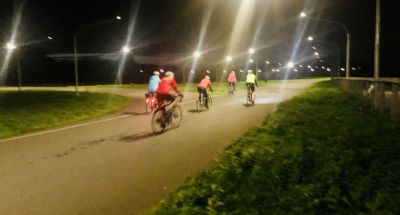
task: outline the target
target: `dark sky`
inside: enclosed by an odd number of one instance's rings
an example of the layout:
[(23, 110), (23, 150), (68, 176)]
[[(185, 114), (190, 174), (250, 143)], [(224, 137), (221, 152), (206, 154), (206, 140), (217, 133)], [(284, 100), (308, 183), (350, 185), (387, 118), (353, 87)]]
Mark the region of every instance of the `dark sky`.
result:
[[(202, 50), (210, 50), (207, 54), (210, 63), (215, 63), (224, 58), (238, 11), (241, 0), (144, 0), (140, 1), (122, 0), (107, 1), (85, 0), (56, 1), (44, 0), (25, 1), (19, 0), (0, 0), (0, 42), (4, 43), (9, 39), (12, 26), (12, 18), (15, 13), (17, 6), (24, 2), (22, 13), (22, 23), (19, 29), (18, 40), (28, 44), (25, 52), (33, 53), (37, 52), (43, 55), (62, 53), (72, 53), (73, 48), (72, 44), (74, 31), (80, 26), (95, 22), (112, 19), (117, 15), (123, 16), (124, 20), (81, 30), (79, 37), (79, 46), (80, 52), (91, 53), (110, 53), (117, 52), (126, 41), (129, 18), (137, 10), (137, 21), (133, 31), (131, 46), (135, 48), (134, 54), (141, 56), (151, 56), (167, 54), (180, 56), (191, 55), (196, 48), (203, 18), (207, 11), (213, 8)], [(294, 46), (301, 35), (305, 36), (312, 35), (319, 41), (327, 41), (338, 45), (344, 62), (345, 35), (343, 31), (335, 26), (321, 23), (309, 22), (303, 34), (300, 27), (301, 23), (297, 17), (300, 11), (304, 10), (316, 17), (335, 20), (344, 23), (349, 29), (352, 36), (352, 65), (364, 67), (360, 76), (372, 75), (373, 63), (375, 4), (375, 0), (256, 0), (256, 7), (252, 13), (252, 19), (244, 35), (236, 47), (244, 53), (252, 43), (257, 26), (261, 26), (257, 39), (256, 47), (264, 47), (258, 50), (260, 56), (277, 61), (284, 62), (292, 56), (295, 50)], [(400, 18), (395, 11), (396, 1), (383, 1), (382, 34), (382, 73), (389, 76), (398, 75), (396, 71), (400, 69), (400, 64), (395, 53), (399, 50), (400, 26)], [(308, 44), (304, 40), (297, 53), (296, 60), (304, 57), (309, 51)], [(54, 36), (54, 40), (50, 42), (45, 40), (48, 35)]]

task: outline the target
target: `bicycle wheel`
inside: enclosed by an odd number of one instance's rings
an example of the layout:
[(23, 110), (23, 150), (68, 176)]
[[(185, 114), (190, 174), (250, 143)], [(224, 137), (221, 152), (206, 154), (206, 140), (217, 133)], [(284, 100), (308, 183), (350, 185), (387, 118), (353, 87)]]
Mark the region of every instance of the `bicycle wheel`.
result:
[(210, 95), (208, 95), (208, 106), (211, 106), (212, 104), (212, 96)]
[(164, 112), (165, 111), (160, 109), (156, 111), (155, 111), (152, 116), (151, 123), (152, 130), (154, 134), (158, 134), (163, 132), (165, 128), (165, 123), (163, 118)]
[(203, 107), (203, 96), (201, 96), (199, 101), (199, 98), (196, 99), (196, 105), (197, 111), (201, 111)]
[(179, 127), (182, 119), (182, 108), (178, 105), (174, 107), (171, 114), (170, 124), (172, 128), (176, 128)]

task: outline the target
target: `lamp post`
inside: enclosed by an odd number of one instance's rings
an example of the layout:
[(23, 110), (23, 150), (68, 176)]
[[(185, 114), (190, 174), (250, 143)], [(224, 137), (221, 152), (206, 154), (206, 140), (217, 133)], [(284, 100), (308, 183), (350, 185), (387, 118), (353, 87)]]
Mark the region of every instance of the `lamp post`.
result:
[(74, 33), (74, 64), (75, 82), (75, 91), (77, 96), (79, 96), (79, 88), (78, 90), (79, 84), (79, 69), (77, 53), (78, 53), (77, 40), (78, 42), (78, 36), (81, 31), (86, 28), (110, 23), (116, 21), (122, 20), (123, 19), (119, 16), (116, 16), (115, 19), (98, 22), (84, 25), (81, 25)]
[(375, 34), (375, 41), (374, 60), (374, 78), (379, 78), (380, 62), (380, 37), (381, 19), (381, 2), (380, 0), (376, 0), (376, 15)]
[(351, 48), (350, 40), (351, 36), (349, 31), (347, 27), (343, 24), (339, 22), (331, 20), (323, 19), (314, 17), (306, 16), (308, 15), (304, 12), (303, 11), (300, 15), (301, 18), (306, 18), (314, 20), (336, 25), (341, 27), (341, 28), (345, 30), (346, 34), (346, 78), (350, 77), (350, 46)]
[[(18, 86), (18, 91), (21, 91), (21, 87), (22, 83), (21, 78), (20, 59), (18, 49), (16, 54), (17, 64), (17, 70)], [(6, 50), (7, 48), (8, 52), (12, 52), (17, 49), (17, 45), (16, 44), (12, 42), (8, 42), (6, 45)]]

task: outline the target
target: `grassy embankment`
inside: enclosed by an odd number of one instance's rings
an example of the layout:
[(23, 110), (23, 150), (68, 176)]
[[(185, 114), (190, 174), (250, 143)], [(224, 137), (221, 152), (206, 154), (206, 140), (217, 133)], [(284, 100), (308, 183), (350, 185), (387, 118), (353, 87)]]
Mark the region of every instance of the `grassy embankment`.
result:
[(63, 125), (70, 123), (95, 117), (116, 111), (128, 105), (129, 102), (127, 98), (108, 94), (90, 93), (81, 93), (78, 98), (73, 92), (42, 92), (26, 91), (24, 92), (0, 92), (0, 139), (37, 130)]
[(259, 127), (252, 129), (232, 144), (218, 157), (215, 167), (195, 178), (189, 180), (160, 205), (154, 213), (159, 214), (400, 214), (400, 148), (399, 123), (391, 121), (385, 116), (377, 112), (361, 100), (341, 90), (329, 82), (321, 82), (297, 97), (280, 105), (277, 111), (268, 117)]

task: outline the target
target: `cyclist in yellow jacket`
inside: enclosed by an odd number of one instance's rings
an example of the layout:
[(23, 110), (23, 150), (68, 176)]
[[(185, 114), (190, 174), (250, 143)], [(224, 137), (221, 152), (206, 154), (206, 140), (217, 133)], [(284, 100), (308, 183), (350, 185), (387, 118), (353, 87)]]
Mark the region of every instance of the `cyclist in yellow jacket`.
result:
[(252, 70), (248, 70), (248, 73), (246, 77), (246, 84), (248, 92), (252, 92), (251, 101), (254, 105), (255, 97), (255, 91), (256, 87), (258, 87), (256, 76), (253, 72)]

